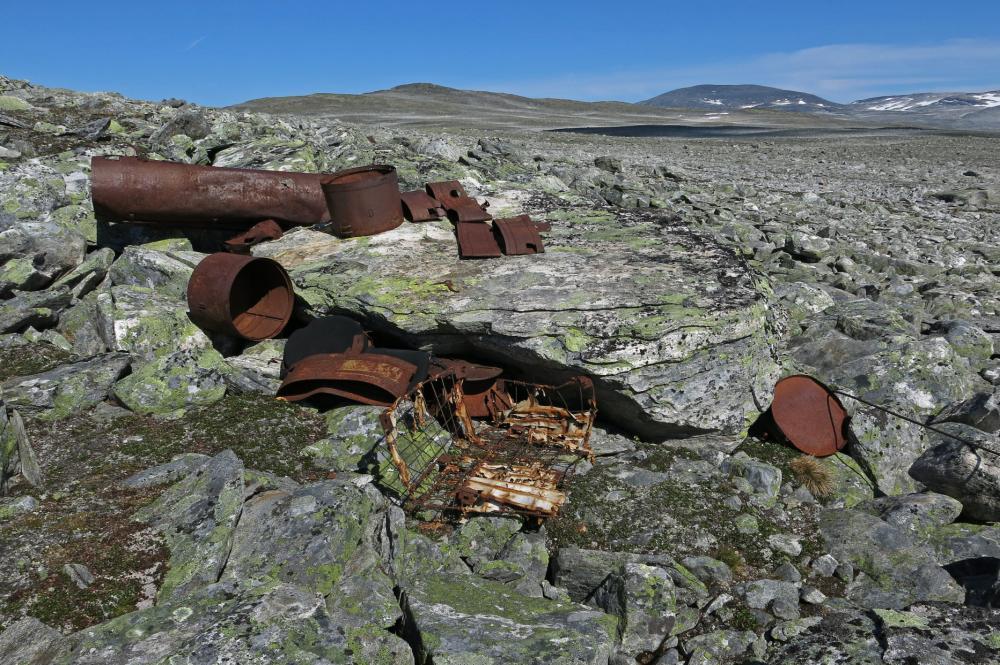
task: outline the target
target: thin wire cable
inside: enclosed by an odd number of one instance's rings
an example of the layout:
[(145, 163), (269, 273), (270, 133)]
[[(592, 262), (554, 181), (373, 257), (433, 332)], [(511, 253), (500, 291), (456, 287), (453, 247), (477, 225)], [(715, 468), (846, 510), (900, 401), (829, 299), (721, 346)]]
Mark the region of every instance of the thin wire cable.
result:
[(917, 420), (883, 406), (838, 389), (830, 389), (834, 393), (855, 400), (875, 409), (883, 412), (923, 428), (958, 441), (973, 448), (978, 449), (985, 450), (996, 455), (1000, 455), (1000, 451), (982, 444), (953, 434), (928, 424), (923, 423)]

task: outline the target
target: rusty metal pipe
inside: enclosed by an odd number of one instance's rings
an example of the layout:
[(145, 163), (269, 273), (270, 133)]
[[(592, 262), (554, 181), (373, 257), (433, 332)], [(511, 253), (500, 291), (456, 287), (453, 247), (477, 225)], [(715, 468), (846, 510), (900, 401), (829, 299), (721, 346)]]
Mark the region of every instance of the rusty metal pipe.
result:
[(388, 165), (373, 165), (336, 172), (326, 178), (321, 186), (328, 205), (333, 233), (341, 237), (369, 236), (396, 228), (402, 224), (404, 218), (397, 176), (395, 167)]
[(216, 253), (208, 256), (199, 263), (189, 281), (187, 292), (190, 318), (201, 328), (257, 341), (274, 337), (284, 329), (291, 317), (294, 304), (293, 286), (284, 268), (274, 260), (228, 253)]
[(320, 185), (330, 174), (318, 174), (210, 167), (124, 157), (116, 158), (94, 157), (92, 161), (91, 185), (95, 215), (99, 220), (111, 222), (126, 221), (178, 225), (228, 225), (248, 227), (267, 218), (285, 226), (310, 225), (330, 222), (330, 214)]

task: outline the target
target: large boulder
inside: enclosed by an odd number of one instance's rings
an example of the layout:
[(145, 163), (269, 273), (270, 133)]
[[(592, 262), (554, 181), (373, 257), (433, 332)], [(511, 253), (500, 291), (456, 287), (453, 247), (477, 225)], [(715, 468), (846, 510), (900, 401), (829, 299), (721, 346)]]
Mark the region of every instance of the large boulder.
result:
[(946, 571), (937, 564), (937, 556), (929, 546), (917, 543), (910, 533), (867, 513), (848, 509), (830, 509), (820, 515), (820, 532), (831, 554), (840, 562), (849, 562), (862, 573), (847, 590), (848, 597), (863, 606), (899, 609), (913, 602), (926, 601), (964, 602), (965, 592)]
[(39, 412), (43, 418), (58, 419), (93, 406), (107, 399), (113, 385), (131, 365), (129, 355), (122, 353), (113, 353), (74, 363), (62, 365), (41, 374), (11, 379), (0, 386), (4, 399), (10, 404), (27, 412)]
[(909, 469), (910, 475), (934, 491), (950, 496), (962, 503), (966, 517), (987, 522), (1000, 520), (1000, 446), (995, 436), (990, 436), (970, 426), (957, 423), (940, 423), (936, 428), (977, 444), (982, 447), (975, 447), (936, 432), (931, 432), (930, 437), (933, 445), (917, 459)]
[(548, 380), (574, 372), (594, 377), (602, 410), (628, 429), (654, 437), (714, 430), (741, 432), (758, 415), (756, 403), (767, 403), (777, 372), (770, 343), (781, 317), (772, 309), (767, 283), (731, 250), (680, 222), (652, 214), (570, 207), (533, 209), (524, 201), (521, 208), (552, 223), (544, 254), (472, 261), (459, 261), (451, 223), (407, 224), (377, 236), (343, 240), (310, 230), (295, 230), (280, 240), (257, 247), (254, 254), (273, 257), (289, 269), (299, 294), (319, 314), (345, 310), (374, 328), (399, 335), (409, 343), (442, 352), (478, 354)]

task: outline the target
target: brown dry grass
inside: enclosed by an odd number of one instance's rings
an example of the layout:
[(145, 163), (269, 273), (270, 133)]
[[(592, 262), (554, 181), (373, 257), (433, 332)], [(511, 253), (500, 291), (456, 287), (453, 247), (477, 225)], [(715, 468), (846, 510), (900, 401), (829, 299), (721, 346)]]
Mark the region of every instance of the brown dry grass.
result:
[(833, 490), (834, 482), (831, 472), (815, 457), (803, 455), (789, 462), (789, 467), (799, 483), (804, 486), (816, 497), (828, 496)]

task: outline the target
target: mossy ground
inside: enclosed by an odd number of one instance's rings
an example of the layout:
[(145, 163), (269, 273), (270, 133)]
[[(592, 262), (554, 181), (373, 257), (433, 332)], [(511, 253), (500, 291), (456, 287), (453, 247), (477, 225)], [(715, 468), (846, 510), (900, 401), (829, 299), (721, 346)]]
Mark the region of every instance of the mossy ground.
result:
[[(181, 420), (165, 421), (132, 415), (109, 420), (88, 412), (56, 422), (29, 420), (26, 425), (43, 468), (46, 485), (44, 493), (25, 486), (13, 487), (13, 494), (32, 494), (39, 499), (39, 509), (0, 525), (0, 630), (25, 613), (65, 630), (81, 629), (135, 609), (138, 602), (151, 597), (164, 576), (168, 552), (159, 536), (132, 518), (136, 511), (156, 498), (163, 487), (140, 490), (121, 489), (119, 482), (133, 473), (168, 460), (184, 451), (213, 454), (230, 447), (250, 467), (308, 482), (326, 475), (299, 456), (299, 449), (325, 436), (324, 418), (316, 412), (261, 396), (229, 396), (212, 406), (194, 410)], [(97, 580), (88, 589), (79, 589), (62, 571), (68, 563), (84, 564)]]
[[(665, 477), (647, 487), (635, 487), (616, 477), (617, 466), (598, 466), (585, 475), (569, 479), (566, 486), (570, 499), (560, 516), (546, 523), (551, 548), (567, 546), (613, 551), (671, 555), (678, 560), (686, 556), (705, 555), (723, 560), (731, 567), (737, 579), (754, 579), (764, 576), (787, 559), (798, 565), (800, 560), (771, 550), (767, 542), (768, 536), (779, 534), (798, 534), (805, 555), (815, 556), (823, 552), (816, 531), (816, 507), (807, 505), (785, 508), (778, 502), (775, 506), (753, 505), (746, 494), (740, 495), (744, 505), (737, 510), (725, 504), (726, 498), (740, 494), (726, 477), (715, 476), (696, 482)], [(646, 445), (647, 456), (633, 467), (666, 474), (677, 461), (698, 459), (697, 454), (689, 449)], [(755, 450), (761, 446), (771, 447), (777, 444), (752, 444), (755, 458), (781, 461), (785, 452)], [(752, 516), (758, 528), (754, 533), (743, 533), (737, 527), (737, 517)], [(790, 459), (798, 455), (793, 450)]]
[(41, 343), (24, 346), (16, 346), (4, 348), (0, 348), (0, 383), (14, 377), (25, 376), (45, 372), (69, 361), (73, 358), (72, 354), (53, 345)]

